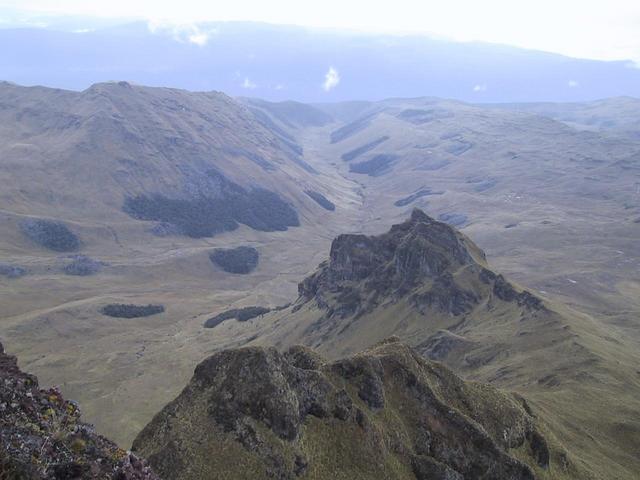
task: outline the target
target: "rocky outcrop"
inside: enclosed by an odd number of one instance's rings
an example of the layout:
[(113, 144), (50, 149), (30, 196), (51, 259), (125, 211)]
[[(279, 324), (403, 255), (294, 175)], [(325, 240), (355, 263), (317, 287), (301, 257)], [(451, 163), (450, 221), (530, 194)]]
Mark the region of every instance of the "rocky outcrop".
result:
[(0, 478), (9, 480), (74, 479), (159, 480), (145, 461), (136, 456), (121, 449), (112, 442), (96, 433), (92, 426), (81, 422), (79, 406), (71, 401), (65, 400), (57, 388), (39, 389), (37, 378), (20, 370), (15, 357), (7, 355), (0, 343)]
[(529, 292), (518, 290), (501, 276), (490, 271), (486, 265), (485, 254), (469, 239), (451, 226), (433, 219), (420, 210), (414, 209), (409, 221), (393, 226), (389, 232), (378, 236), (352, 235), (341, 235), (332, 242), (329, 260), (321, 264), (318, 270), (299, 284), (299, 296), (296, 309), (312, 300), (325, 311), (327, 317), (346, 317), (370, 312), (382, 303), (408, 300), (415, 310), (423, 315), (430, 311), (456, 316), (468, 313), (482, 303), (494, 298), (504, 302), (513, 302), (526, 309), (544, 309), (542, 301)]
[[(549, 467), (549, 447), (534, 418), (516, 398), (487, 386), (464, 382), (444, 366), (429, 361), (395, 339), (390, 339), (362, 353), (329, 363), (306, 347), (294, 347), (283, 353), (273, 348), (250, 347), (219, 352), (198, 365), (191, 381), (179, 396), (162, 410), (135, 440), (133, 450), (148, 457), (152, 465), (163, 477), (178, 480), (209, 478), (293, 479), (297, 478), (408, 479), (534, 479), (538, 470)], [(518, 449), (517, 458), (509, 452)]]

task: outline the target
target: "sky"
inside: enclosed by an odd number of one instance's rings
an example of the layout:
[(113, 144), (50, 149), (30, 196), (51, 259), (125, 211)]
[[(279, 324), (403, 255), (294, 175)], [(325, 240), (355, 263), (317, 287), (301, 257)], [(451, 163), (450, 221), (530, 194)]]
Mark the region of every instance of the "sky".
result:
[(207, 21), (250, 21), (397, 34), (419, 33), (463, 41), (484, 41), (553, 52), (579, 58), (606, 60), (632, 60), (640, 64), (640, 0), (395, 0), (391, 1), (329, 0), (316, 1), (304, 0), (241, 0), (209, 2), (198, 0), (0, 0), (0, 25), (10, 23), (8, 18), (2, 18), (2, 12), (12, 10), (19, 12), (18, 18), (26, 22), (36, 15), (84, 16), (108, 18), (145, 19), (155, 24), (168, 23), (186, 25)]

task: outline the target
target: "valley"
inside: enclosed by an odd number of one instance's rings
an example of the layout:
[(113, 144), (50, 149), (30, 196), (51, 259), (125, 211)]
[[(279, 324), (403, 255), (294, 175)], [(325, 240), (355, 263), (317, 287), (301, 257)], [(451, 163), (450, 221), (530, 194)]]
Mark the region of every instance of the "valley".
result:
[[(606, 468), (622, 479), (637, 465), (640, 426), (631, 419), (637, 410), (640, 294), (640, 143), (636, 128), (640, 115), (630, 107), (619, 124), (605, 121), (631, 99), (614, 99), (589, 106), (480, 105), (430, 98), (306, 105), (293, 102), (278, 104), (211, 93), (143, 87), (122, 82), (96, 85), (82, 92), (0, 84), (0, 263), (21, 274), (0, 275), (0, 336), (8, 352), (18, 355), (22, 367), (82, 403), (85, 419), (125, 447), (164, 405), (178, 395), (201, 360), (225, 348), (253, 345), (311, 344), (331, 359), (353, 354), (393, 334), (432, 355), (451, 343), (451, 354), (438, 357), (466, 379), (481, 381), (522, 394), (555, 426), (554, 434), (571, 450), (574, 463), (598, 479)], [(323, 310), (306, 302), (297, 312), (298, 285), (329, 257), (332, 241), (341, 234), (379, 235), (408, 219), (416, 206), (435, 219), (452, 224), (473, 241), (474, 263), (498, 272), (545, 303), (551, 313), (532, 315), (511, 302), (480, 313), (481, 306), (425, 316), (401, 301), (381, 302), (348, 324), (325, 324), (314, 334), (307, 331)], [(44, 219), (64, 224), (78, 239), (52, 250), (25, 233), (25, 226)], [(229, 273), (209, 259), (214, 250), (253, 247), (259, 256), (244, 273)], [(229, 309), (252, 306), (277, 307), (292, 306), (245, 321), (227, 320), (210, 329), (203, 326), (208, 319)], [(99, 312), (107, 304), (162, 305), (164, 312), (137, 318), (108, 317)], [(462, 280), (472, 292), (482, 291), (481, 308), (492, 293), (477, 277)], [(600, 108), (603, 120), (583, 120)]]

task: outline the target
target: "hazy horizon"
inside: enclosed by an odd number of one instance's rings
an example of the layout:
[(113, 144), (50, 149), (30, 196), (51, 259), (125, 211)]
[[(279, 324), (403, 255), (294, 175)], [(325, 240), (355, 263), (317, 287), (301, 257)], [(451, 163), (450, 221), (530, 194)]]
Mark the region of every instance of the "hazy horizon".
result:
[(373, 5), (359, 1), (345, 3), (331, 0), (315, 4), (278, 0), (268, 3), (246, 0), (223, 5), (206, 5), (190, 0), (179, 2), (151, 2), (147, 0), (98, 2), (30, 0), (5, 0), (0, 2), (0, 26), (34, 26), (45, 27), (71, 21), (88, 21), (87, 26), (78, 28), (92, 29), (100, 25), (116, 24), (134, 20), (144, 20), (155, 26), (161, 25), (193, 30), (193, 43), (202, 44), (208, 41), (208, 32), (199, 32), (197, 24), (210, 21), (245, 21), (355, 31), (377, 34), (417, 34), (457, 41), (488, 42), (560, 54), (575, 58), (598, 60), (627, 60), (640, 63), (640, 4), (625, 0), (615, 0), (607, 2), (580, 2), (572, 0), (559, 3), (550, 0), (518, 2), (495, 0), (480, 3), (467, 0), (455, 0), (446, 4), (408, 0)]

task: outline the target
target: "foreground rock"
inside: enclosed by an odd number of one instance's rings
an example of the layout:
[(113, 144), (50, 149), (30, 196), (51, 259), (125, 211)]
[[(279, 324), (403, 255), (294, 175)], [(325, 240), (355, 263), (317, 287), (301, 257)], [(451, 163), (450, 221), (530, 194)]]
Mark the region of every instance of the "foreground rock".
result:
[(9, 480), (26, 479), (104, 479), (127, 480), (159, 480), (145, 461), (121, 449), (114, 443), (96, 433), (92, 426), (80, 421), (80, 410), (74, 402), (65, 400), (56, 388), (40, 389), (36, 377), (22, 372), (18, 367), (15, 357), (6, 355), (0, 343), (0, 478)]
[(164, 478), (182, 479), (222, 478), (227, 479), (307, 478), (455, 480), (462, 479), (535, 479), (537, 472), (553, 472), (550, 460), (562, 453), (552, 452), (525, 402), (488, 386), (464, 382), (444, 366), (426, 360), (404, 344), (392, 338), (356, 356), (328, 363), (306, 347), (294, 347), (282, 354), (274, 348), (249, 347), (217, 353), (198, 365), (191, 381), (179, 396), (162, 410), (135, 440), (133, 449), (148, 458), (151, 464)]

